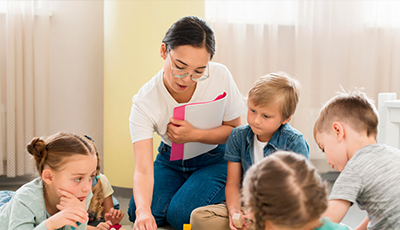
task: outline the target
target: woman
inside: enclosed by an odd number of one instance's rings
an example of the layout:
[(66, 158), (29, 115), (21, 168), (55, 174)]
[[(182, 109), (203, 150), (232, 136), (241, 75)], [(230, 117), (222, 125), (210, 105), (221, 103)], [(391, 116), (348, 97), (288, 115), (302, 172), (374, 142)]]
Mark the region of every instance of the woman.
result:
[[(215, 52), (215, 40), (213, 31), (205, 21), (195, 16), (189, 16), (180, 19), (171, 26), (163, 40), (160, 49), (160, 55), (165, 60), (164, 67), (150, 81), (145, 84), (133, 98), (133, 103), (130, 118), (130, 129), (135, 157), (135, 170), (133, 180), (133, 194), (128, 211), (130, 221), (135, 222), (134, 229), (145, 229), (152, 230), (169, 222), (175, 229), (182, 229), (184, 223), (189, 223), (191, 211), (197, 207), (222, 202), (225, 198), (224, 193), (227, 166), (224, 157), (225, 143), (232, 129), (242, 124), (239, 116), (246, 111), (246, 107), (230, 73), (226, 67), (220, 64), (210, 62)], [(210, 101), (223, 92), (228, 92), (222, 125), (214, 129), (206, 130), (195, 129), (189, 122), (172, 119), (174, 106), (180, 103)], [(198, 142), (209, 144), (219, 144), (215, 149), (194, 158), (187, 160), (170, 161), (171, 142), (177, 143)], [(152, 142), (153, 132), (157, 132), (162, 141), (158, 149), (159, 153), (153, 165), (153, 153)]]

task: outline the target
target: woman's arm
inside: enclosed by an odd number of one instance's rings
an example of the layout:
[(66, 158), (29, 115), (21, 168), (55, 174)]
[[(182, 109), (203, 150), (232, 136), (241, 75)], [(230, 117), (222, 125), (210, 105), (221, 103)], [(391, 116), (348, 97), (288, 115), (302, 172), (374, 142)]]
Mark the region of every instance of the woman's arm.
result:
[(231, 229), (237, 229), (233, 226), (232, 219), (232, 215), (235, 213), (242, 213), (241, 210), (241, 194), (240, 190), (241, 184), (241, 176), (242, 172), (241, 163), (228, 161), (227, 176), (226, 188), (225, 189), (226, 203), (229, 215), (229, 224)]
[(168, 124), (167, 128), (167, 132), (169, 139), (173, 142), (178, 144), (190, 142), (199, 142), (207, 144), (225, 144), (230, 134), (232, 129), (236, 127), (241, 125), (241, 116), (235, 119), (230, 121), (224, 121), (222, 125), (216, 128), (207, 130), (196, 129), (189, 123), (185, 121), (174, 119), (170, 119), (171, 123)]
[(150, 209), (152, 200), (153, 188), (154, 183), (153, 160), (153, 138), (147, 139), (136, 142), (133, 144), (135, 160), (135, 170), (133, 178), (133, 190), (134, 198), (136, 206), (136, 218), (133, 230), (134, 229), (139, 229), (156, 230), (157, 226), (154, 218), (152, 214)]

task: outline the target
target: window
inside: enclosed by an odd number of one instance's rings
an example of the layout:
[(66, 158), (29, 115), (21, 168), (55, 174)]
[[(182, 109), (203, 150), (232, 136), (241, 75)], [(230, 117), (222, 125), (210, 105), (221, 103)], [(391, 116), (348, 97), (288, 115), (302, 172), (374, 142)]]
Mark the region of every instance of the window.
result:
[(299, 1), (228, 1), (206, 0), (205, 6), (206, 10), (206, 19), (212, 21), (221, 20), (221, 19), (229, 23), (265, 24), (276, 23), (283, 25), (292, 25), (294, 24), (298, 7)]
[(206, 19), (211, 22), (221, 22), (239, 24), (263, 24), (286, 25), (298, 25), (308, 18), (320, 18), (319, 14), (325, 14), (325, 18), (329, 18), (329, 15), (336, 15), (343, 14), (344, 17), (349, 18), (353, 17), (353, 19), (369, 27), (385, 27), (400, 28), (400, 1), (380, 1), (378, 0), (372, 1), (299, 1), (286, 0), (284, 1), (232, 1), (206, 0), (205, 6), (206, 12)]

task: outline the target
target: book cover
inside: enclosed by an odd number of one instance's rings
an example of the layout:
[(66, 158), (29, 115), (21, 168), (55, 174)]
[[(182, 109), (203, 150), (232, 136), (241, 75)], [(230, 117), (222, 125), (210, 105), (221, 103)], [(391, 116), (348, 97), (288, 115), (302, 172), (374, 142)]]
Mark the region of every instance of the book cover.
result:
[[(201, 102), (197, 102), (177, 105), (174, 109), (173, 116), (174, 119), (184, 120), (190, 123), (194, 128), (199, 129), (211, 129), (216, 128), (222, 125), (225, 108), (227, 92), (223, 92), (222, 94), (218, 95), (215, 99), (211, 101)], [(184, 160), (190, 159), (207, 152), (217, 147), (217, 145), (198, 143), (200, 142), (189, 142), (184, 144), (180, 144), (172, 143), (170, 161), (179, 160), (183, 159)]]

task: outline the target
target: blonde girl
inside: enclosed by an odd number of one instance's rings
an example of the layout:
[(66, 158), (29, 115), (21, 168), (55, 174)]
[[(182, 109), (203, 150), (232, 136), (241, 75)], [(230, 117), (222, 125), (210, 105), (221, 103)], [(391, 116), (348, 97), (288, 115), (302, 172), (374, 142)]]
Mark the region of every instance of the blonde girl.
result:
[(122, 219), (124, 215), (119, 208), (119, 203), (112, 196), (113, 191), (111, 185), (106, 176), (100, 173), (101, 163), (100, 157), (95, 144), (92, 138), (86, 135), (83, 136), (88, 139), (92, 145), (96, 153), (97, 158), (96, 175), (94, 179), (93, 178), (92, 189), (93, 196), (91, 200), (88, 211), (89, 215), (89, 221), (87, 229), (91, 230), (94, 229), (108, 229), (112, 225), (118, 224)]
[(33, 229), (38, 230), (45, 229), (50, 230), (61, 229), (65, 230), (72, 229), (86, 229), (88, 219), (87, 208), (92, 195), (91, 191), (93, 178), (96, 174), (96, 168), (97, 162), (96, 151), (87, 139), (78, 135), (69, 133), (60, 132), (50, 136), (45, 141), (41, 138), (34, 138), (27, 146), (28, 151), (34, 158), (39, 177), (24, 185), (13, 194), (12, 198), (0, 208), (0, 219), (1, 227), (5, 229), (12, 230), (22, 229), (29, 230)]
[(295, 230), (310, 230), (314, 229), (323, 230), (337, 229), (342, 230), (348, 230), (346, 226), (333, 223), (327, 218), (320, 219), (322, 215), (327, 208), (327, 196), (325, 184), (313, 166), (307, 162), (306, 158), (298, 154), (283, 151), (279, 151), (261, 160), (262, 161), (250, 167), (245, 176), (243, 184), (243, 196), (245, 205), (249, 208), (249, 212), (255, 221), (255, 230)]

